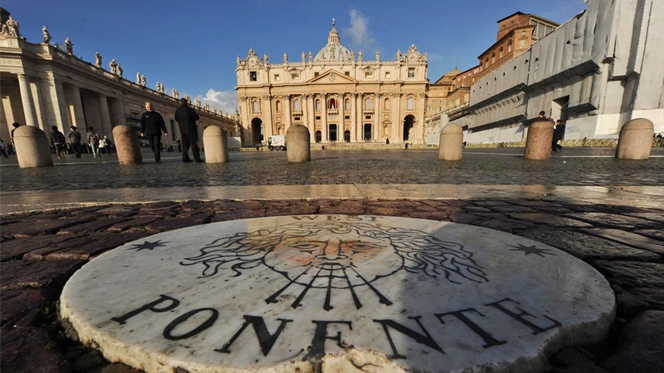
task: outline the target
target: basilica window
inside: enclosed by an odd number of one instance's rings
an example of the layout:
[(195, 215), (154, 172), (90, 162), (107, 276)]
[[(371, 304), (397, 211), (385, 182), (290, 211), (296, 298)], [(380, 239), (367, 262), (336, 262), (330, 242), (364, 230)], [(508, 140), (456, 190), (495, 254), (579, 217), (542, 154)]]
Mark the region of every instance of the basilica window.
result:
[(279, 74), (275, 74), (274, 76), (274, 80), (276, 81), (280, 81), (280, 76)]
[(319, 76), (319, 72), (314, 72), (314, 77), (315, 77)]
[(336, 110), (337, 108), (337, 101), (333, 98), (331, 98), (328, 102), (328, 109), (332, 110)]
[(254, 113), (258, 113), (260, 112), (259, 108), (259, 104), (258, 101), (254, 100), (253, 102), (252, 100), (252, 112)]
[(414, 99), (412, 98), (408, 98), (407, 101), (407, 109), (409, 110), (413, 110), (414, 108)]
[(372, 78), (373, 76), (373, 71), (369, 70), (366, 70), (364, 73), (365, 78)]
[(321, 108), (320, 100), (316, 100), (315, 103), (315, 110), (320, 112)]
[(257, 72), (250, 72), (249, 75), (250, 81), (257, 81)]
[(294, 100), (293, 105), (294, 111), (301, 111), (301, 108), (300, 101), (301, 100), (298, 99)]
[(415, 76), (415, 68), (408, 68), (408, 78), (414, 78)]
[(300, 75), (299, 72), (292, 72), (291, 75), (291, 79), (295, 80), (299, 80), (300, 79)]
[(391, 72), (387, 71), (386, 73), (385, 71), (385, 79), (390, 79), (391, 77)]
[(346, 99), (345, 101), (344, 108), (345, 106), (345, 110), (350, 110), (350, 100)]
[(276, 112), (281, 112), (281, 103), (280, 101), (276, 101), (275, 104), (275, 108)]
[(384, 104), (384, 110), (389, 111), (390, 109), (390, 101), (389, 99), (385, 99)]
[(372, 108), (372, 102), (371, 98), (367, 98), (365, 101), (365, 109), (367, 110), (371, 110)]

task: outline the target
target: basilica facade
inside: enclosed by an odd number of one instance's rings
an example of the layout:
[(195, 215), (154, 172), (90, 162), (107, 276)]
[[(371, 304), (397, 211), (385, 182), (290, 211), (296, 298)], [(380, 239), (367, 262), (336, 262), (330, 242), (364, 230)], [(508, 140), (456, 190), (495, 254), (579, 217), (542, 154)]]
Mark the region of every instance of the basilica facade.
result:
[(421, 54), (413, 44), (405, 53), (397, 50), (395, 60), (381, 60), (380, 52), (376, 52), (373, 60), (366, 60), (360, 50), (357, 55), (342, 45), (333, 21), (327, 44), (315, 55), (303, 52), (297, 61), (290, 61), (287, 55), (283, 54), (283, 62), (270, 65), (266, 53), (261, 57), (252, 49), (244, 60), (237, 56), (237, 89), (242, 127), (242, 145), (256, 145), (267, 142), (268, 137), (274, 135), (285, 135), (291, 125), (301, 124), (309, 128), (311, 143), (360, 142), (423, 143), (425, 136), (424, 120), (428, 85), (426, 53)]

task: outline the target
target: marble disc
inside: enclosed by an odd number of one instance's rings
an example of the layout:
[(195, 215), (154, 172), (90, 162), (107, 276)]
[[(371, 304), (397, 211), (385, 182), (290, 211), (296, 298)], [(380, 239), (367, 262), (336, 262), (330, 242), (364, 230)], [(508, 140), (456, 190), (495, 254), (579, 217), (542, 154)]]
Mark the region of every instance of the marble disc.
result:
[(615, 314), (615, 297), (607, 281), (589, 265), (557, 249), (532, 240), (489, 229), (465, 225), (417, 219), (374, 216), (316, 215), (274, 217), (213, 223), (162, 233), (123, 245), (92, 260), (72, 276), (61, 295), (61, 316), (72, 324), (82, 341), (100, 349), (106, 358), (151, 372), (172, 372), (178, 368), (196, 372), (533, 372), (544, 370), (547, 356), (564, 346), (597, 342), (605, 337)]

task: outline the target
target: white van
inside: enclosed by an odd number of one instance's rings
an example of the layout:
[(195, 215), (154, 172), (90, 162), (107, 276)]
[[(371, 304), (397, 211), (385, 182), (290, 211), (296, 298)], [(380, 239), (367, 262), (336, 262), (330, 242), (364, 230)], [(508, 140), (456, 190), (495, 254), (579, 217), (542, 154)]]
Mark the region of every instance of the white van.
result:
[(268, 139), (268, 148), (270, 151), (277, 150), (286, 150), (286, 136), (284, 135), (277, 135), (275, 136), (269, 136)]

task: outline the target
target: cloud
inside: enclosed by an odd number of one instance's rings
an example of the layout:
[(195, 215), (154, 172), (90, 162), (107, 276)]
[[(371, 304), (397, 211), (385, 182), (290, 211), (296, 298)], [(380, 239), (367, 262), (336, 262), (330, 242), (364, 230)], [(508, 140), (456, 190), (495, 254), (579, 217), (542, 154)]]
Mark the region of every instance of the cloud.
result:
[(350, 37), (352, 47), (368, 47), (373, 44), (374, 40), (368, 28), (369, 19), (362, 14), (362, 12), (356, 9), (350, 9), (351, 27), (343, 29), (342, 33), (346, 36)]
[(205, 96), (199, 94), (192, 98), (192, 102), (197, 99), (201, 100), (203, 104), (208, 103), (211, 108), (215, 107), (225, 113), (229, 113), (234, 114), (238, 106), (237, 99), (237, 91), (217, 91), (211, 88), (206, 92)]

